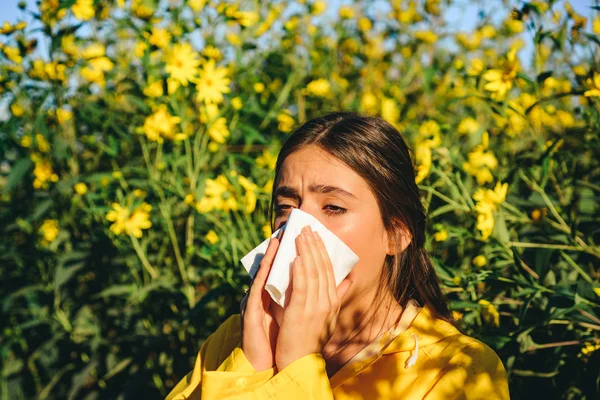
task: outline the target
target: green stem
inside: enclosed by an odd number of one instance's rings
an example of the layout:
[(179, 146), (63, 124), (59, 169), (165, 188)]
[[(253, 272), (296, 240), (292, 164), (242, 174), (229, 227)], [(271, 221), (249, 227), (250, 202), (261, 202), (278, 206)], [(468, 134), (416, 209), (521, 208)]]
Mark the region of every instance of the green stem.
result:
[(453, 200), (432, 188), (433, 187), (425, 186), (419, 186), (419, 188), (428, 192), (436, 196), (445, 201), (449, 204), (453, 204), (457, 209), (467, 212), (471, 211), (468, 207), (457, 202)]
[(156, 271), (149, 262), (146, 257), (144, 252), (139, 243), (138, 239), (134, 236), (130, 234), (130, 238), (132, 242), (134, 248), (144, 267), (151, 277), (152, 279), (156, 279), (158, 277), (158, 273)]
[(179, 271), (181, 277), (183, 282), (187, 285), (189, 281), (186, 270), (184, 261), (181, 254), (179, 247), (178, 241), (173, 224), (170, 214), (166, 208), (163, 194), (161, 197), (161, 202), (159, 205), (162, 214), (167, 224), (168, 232), (169, 236), (171, 240), (177, 262)]
[(593, 284), (593, 280), (570, 256), (563, 251), (560, 252), (560, 253), (562, 257), (566, 260), (569, 265), (574, 269), (588, 282), (592, 284)]

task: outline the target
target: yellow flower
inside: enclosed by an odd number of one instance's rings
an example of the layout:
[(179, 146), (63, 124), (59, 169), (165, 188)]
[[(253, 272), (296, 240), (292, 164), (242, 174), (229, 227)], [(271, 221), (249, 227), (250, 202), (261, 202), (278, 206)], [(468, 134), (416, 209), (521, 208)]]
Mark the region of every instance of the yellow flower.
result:
[(196, 100), (200, 102), (204, 101), (206, 104), (219, 103), (223, 102), (223, 94), (231, 92), (229, 86), (230, 80), (227, 76), (228, 72), (227, 68), (223, 67), (215, 67), (215, 61), (210, 58), (204, 65), (201, 71), (200, 71), (196, 86), (197, 93)]
[(283, 112), (279, 113), (277, 118), (278, 122), (278, 129), (282, 132), (286, 133), (291, 132), (294, 126), (295, 122), (292, 116), (288, 115), (290, 114), (286, 112)]
[(321, 0), (316, 0), (312, 5), (312, 14), (316, 16), (322, 14), (327, 8), (327, 4), (326, 2)]
[(262, 230), (263, 235), (265, 238), (269, 238), (272, 234), (272, 231), (270, 223), (265, 223), (265, 225), (263, 225)]
[(261, 156), (259, 156), (256, 160), (256, 165), (259, 167), (265, 167), (270, 170), (274, 170), (276, 165), (277, 158), (278, 157), (273, 154), (267, 150), (264, 150)]
[(593, 289), (593, 290), (596, 295), (600, 297), (600, 287), (596, 288)]
[(340, 6), (339, 12), (340, 18), (345, 19), (350, 19), (354, 18), (355, 14), (355, 13), (352, 7), (348, 6), (342, 6), (341, 8)]
[(585, 347), (581, 349), (581, 353), (577, 356), (586, 359), (588, 358), (590, 354), (600, 349), (600, 341), (599, 339), (595, 339), (591, 342), (587, 342), (585, 343)]
[(461, 121), (458, 126), (457, 131), (462, 135), (473, 134), (477, 132), (480, 128), (479, 124), (475, 119), (471, 117), (467, 117), (462, 120)]
[(235, 187), (228, 181), (227, 177), (223, 175), (219, 175), (216, 179), (206, 179), (204, 195), (196, 204), (196, 208), (199, 213), (206, 213), (216, 209), (226, 212), (239, 209), (239, 205), (235, 195)]
[(265, 84), (261, 82), (258, 82), (253, 85), (254, 90), (256, 93), (260, 93), (264, 92), (265, 88)]
[(311, 95), (319, 97), (324, 97), (328, 95), (330, 91), (330, 82), (323, 78), (319, 78), (319, 79), (311, 81), (306, 88), (306, 92)]
[(58, 182), (58, 175), (54, 172), (50, 161), (39, 158), (38, 156), (32, 155), (32, 159), (35, 164), (33, 173), (35, 178), (32, 186), (36, 189), (47, 188), (49, 181), (54, 182)]
[(431, 148), (423, 144), (417, 144), (416, 152), (415, 157), (417, 165), (417, 172), (415, 181), (417, 185), (428, 175), (431, 167), (432, 159)]
[(46, 219), (42, 224), (38, 230), (39, 234), (41, 234), (42, 238), (42, 244), (46, 246), (53, 242), (59, 234), (59, 228), (58, 221), (54, 219)]
[(235, 110), (239, 110), (244, 106), (240, 97), (236, 97), (231, 100), (231, 105)]
[(91, 59), (101, 57), (105, 55), (106, 54), (106, 50), (104, 45), (100, 43), (93, 43), (88, 46), (81, 52), (81, 56), (86, 59)]
[(173, 81), (178, 85), (188, 86), (188, 82), (193, 81), (197, 73), (197, 69), (200, 64), (200, 61), (197, 54), (189, 43), (177, 43), (172, 46), (172, 49), (166, 52), (164, 61), (166, 65), (165, 70)]
[(400, 110), (395, 100), (384, 96), (381, 100), (381, 117), (390, 123), (394, 125), (397, 123), (400, 117)]
[(488, 83), (484, 85), (484, 89), (493, 92), (495, 96), (494, 97), (498, 99), (503, 99), (508, 91), (512, 88), (515, 79), (519, 68), (519, 64), (516, 55), (516, 49), (514, 48), (509, 51), (506, 58), (502, 63), (502, 69), (491, 69), (484, 73), (483, 77)]
[(213, 141), (210, 141), (208, 145), (208, 148), (209, 152), (214, 153), (216, 153), (219, 149), (220, 148), (219, 144)]
[(426, 43), (431, 44), (435, 43), (438, 39), (438, 36), (431, 31), (427, 30), (429, 31), (418, 31), (413, 34), (416, 39)]
[(62, 108), (56, 109), (56, 113), (57, 121), (62, 125), (68, 121), (71, 120), (72, 116), (72, 111)]
[(419, 128), (419, 132), (418, 143), (425, 146), (432, 148), (438, 148), (441, 144), (441, 131), (439, 126), (437, 122), (433, 120), (428, 120), (422, 124)]
[(199, 12), (205, 7), (206, 1), (207, 0), (188, 0), (187, 3), (188, 6), (195, 12)]
[(235, 46), (240, 45), (241, 45), (242, 41), (239, 35), (238, 35), (233, 32), (230, 32), (226, 34), (226, 38), (229, 43)]
[(372, 28), (372, 24), (370, 19), (365, 17), (361, 17), (358, 21), (358, 25), (359, 29), (363, 32), (367, 32), (371, 30)]
[(593, 80), (588, 78), (585, 82), (592, 88), (589, 90), (587, 90), (584, 94), (585, 97), (600, 97), (600, 73), (596, 72), (594, 72)]
[(467, 69), (467, 74), (470, 76), (476, 76), (480, 75), (483, 71), (484, 67), (484, 64), (482, 60), (478, 58), (474, 58), (476, 59), (471, 60), (470, 66)]
[(240, 175), (238, 178), (238, 182), (245, 190), (244, 204), (245, 206), (245, 212), (249, 214), (255, 210), (257, 199), (256, 195), (257, 185), (253, 183), (247, 178)]
[(145, 20), (149, 20), (152, 16), (154, 14), (153, 1), (143, 0), (132, 0), (131, 9), (134, 15), (140, 18)]
[(88, 82), (95, 83), (104, 88), (105, 82), (105, 78), (104, 73), (111, 70), (114, 66), (110, 59), (104, 56), (93, 58), (88, 61), (90, 65), (85, 67), (81, 69), (81, 74)]
[(147, 96), (153, 98), (159, 97), (163, 95), (163, 82), (159, 80), (154, 82), (150, 84), (145, 88), (144, 87), (143, 93)]
[(138, 41), (135, 46), (134, 51), (135, 56), (139, 58), (143, 57), (145, 53), (145, 52), (148, 48), (148, 47), (147, 43), (140, 41)]
[(494, 27), (489, 24), (487, 24), (482, 27), (479, 30), (483, 38), (489, 39), (493, 39), (496, 35), (496, 31)]
[(84, 195), (87, 193), (88, 189), (87, 185), (85, 183), (81, 182), (80, 182), (76, 184), (75, 183), (74, 188), (75, 192), (80, 195)]
[(72, 11), (75, 17), (80, 20), (85, 21), (89, 20), (94, 17), (95, 11), (93, 5), (93, 0), (77, 0), (72, 7)]
[(181, 123), (181, 118), (177, 116), (172, 116), (168, 111), (166, 105), (160, 105), (152, 115), (146, 117), (142, 130), (149, 140), (162, 143), (163, 137), (170, 139), (174, 137), (177, 124)]
[(454, 310), (453, 309), (452, 313), (452, 318), (456, 321), (458, 321), (462, 319), (464, 314)]
[(485, 256), (483, 255), (479, 255), (472, 259), (473, 266), (474, 265), (480, 268), (486, 265), (487, 264), (487, 260)]
[(25, 111), (24, 107), (18, 103), (17, 102), (13, 102), (15, 103), (11, 104), (11, 110), (12, 114), (16, 117), (19, 117), (23, 115)]
[(23, 21), (18, 23), (14, 25), (12, 25), (7, 21), (6, 20), (0, 29), (0, 34), (7, 35), (9, 35), (15, 32), (15, 31), (22, 30), (26, 27), (26, 22)]
[(8, 46), (0, 46), (0, 49), (9, 60), (17, 64), (21, 64), (22, 60), (22, 57), (19, 49), (14, 47)]
[(442, 229), (434, 234), (434, 240), (438, 242), (442, 242), (447, 240), (449, 236), (447, 231), (444, 229)]
[(470, 35), (461, 32), (456, 35), (457, 42), (462, 46), (469, 50), (473, 50), (478, 48), (480, 46), (482, 38), (478, 31), (471, 35)]
[(463, 164), (463, 169), (468, 173), (476, 177), (478, 184), (482, 185), (493, 180), (491, 170), (496, 169), (498, 162), (492, 151), (486, 151), (488, 144), (488, 133), (484, 131), (482, 144), (478, 145), (475, 149), (468, 154), (468, 161)]
[(593, 22), (593, 31), (596, 35), (600, 35), (600, 14), (598, 14), (598, 15), (594, 21)]
[(222, 58), (222, 54), (220, 50), (212, 45), (208, 45), (203, 49), (202, 53), (205, 57), (216, 60), (220, 60)]
[(73, 35), (66, 35), (61, 38), (61, 46), (66, 55), (72, 56), (75, 56), (79, 50), (75, 43), (75, 36)]
[(240, 25), (246, 28), (248, 28), (256, 24), (256, 23), (259, 19), (259, 14), (253, 11), (238, 11), (234, 14), (234, 18), (238, 21)]
[(485, 321), (489, 324), (495, 327), (499, 327), (500, 324), (499, 319), (500, 315), (495, 306), (488, 301), (481, 298), (478, 303), (481, 307), (482, 311), (482, 315)]
[(37, 133), (35, 136), (35, 141), (37, 144), (39, 150), (43, 153), (47, 153), (50, 149), (50, 144), (46, 139), (41, 133)]
[(504, 24), (508, 31), (514, 34), (523, 32), (525, 28), (523, 21), (511, 19), (509, 19), (504, 22)]
[(29, 148), (31, 146), (32, 142), (32, 140), (30, 136), (26, 135), (27, 136), (23, 136), (20, 142), (20, 145), (25, 148)]
[(505, 201), (506, 195), (508, 188), (508, 183), (502, 184), (498, 182), (493, 190), (481, 188), (477, 190), (473, 196), (473, 199), (477, 202), (474, 209), (478, 212), (476, 228), (481, 231), (482, 237), (483, 240), (487, 240), (492, 233), (495, 224), (494, 219), (494, 213), (500, 204)]
[(219, 240), (219, 237), (214, 230), (210, 230), (205, 236), (205, 239), (212, 245), (216, 244)]
[(213, 141), (217, 143), (221, 144), (225, 143), (227, 138), (229, 137), (230, 133), (228, 129), (227, 122), (225, 117), (219, 117), (211, 123), (208, 129), (208, 134)]
[(126, 234), (139, 238), (142, 236), (142, 229), (149, 229), (152, 225), (149, 219), (149, 214), (152, 208), (152, 206), (146, 203), (143, 203), (132, 212), (129, 208), (124, 207), (117, 203), (112, 203), (112, 209), (106, 215), (106, 220), (113, 222), (109, 229), (116, 235)]
[(154, 27), (151, 34), (149, 38), (149, 43), (159, 48), (164, 48), (168, 46), (170, 42), (171, 36), (167, 30), (162, 28), (158, 28)]
[(361, 111), (370, 114), (375, 114), (377, 111), (378, 99), (372, 92), (368, 91), (361, 94), (360, 107)]

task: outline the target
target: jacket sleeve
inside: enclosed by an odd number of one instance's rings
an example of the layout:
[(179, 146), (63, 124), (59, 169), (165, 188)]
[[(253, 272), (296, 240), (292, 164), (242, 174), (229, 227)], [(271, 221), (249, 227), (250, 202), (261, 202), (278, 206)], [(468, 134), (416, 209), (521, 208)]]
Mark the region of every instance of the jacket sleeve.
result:
[[(293, 400), (297, 399), (332, 400), (333, 397), (325, 367), (325, 362), (321, 354), (309, 354), (291, 363), (282, 370), (277, 372), (275, 367), (258, 373), (244, 355), (239, 343), (239, 316), (233, 316), (219, 327), (203, 344), (196, 359), (194, 369), (183, 378), (167, 396), (166, 400), (181, 400), (190, 399), (215, 400), (219, 399), (242, 400), (270, 399)], [(234, 342), (239, 344), (230, 351)]]
[(206, 371), (203, 376), (202, 391), (202, 400), (226, 399), (231, 400), (257, 400), (262, 399), (285, 400), (333, 400), (333, 396), (325, 366), (325, 361), (321, 354), (313, 353), (300, 358), (291, 363), (282, 370), (277, 372), (274, 368), (266, 371), (256, 372), (246, 358), (241, 348), (237, 347), (217, 371)]
[(488, 346), (481, 342), (474, 340), (465, 346), (447, 363), (438, 376), (438, 379), (425, 398), (429, 400), (445, 399), (488, 400), (510, 400), (506, 371), (501, 361), (495, 352)]
[(208, 386), (208, 390), (214, 390), (234, 388), (241, 386), (241, 382), (256, 384), (265, 382), (274, 375), (274, 368), (266, 371), (257, 372), (245, 357), (240, 357), (241, 349), (238, 344), (233, 351), (229, 350), (240, 340), (239, 315), (234, 315), (220, 325), (218, 329), (205, 340), (197, 356), (194, 367), (171, 391), (167, 396), (165, 400), (175, 400), (211, 398), (203, 395), (203, 386)]

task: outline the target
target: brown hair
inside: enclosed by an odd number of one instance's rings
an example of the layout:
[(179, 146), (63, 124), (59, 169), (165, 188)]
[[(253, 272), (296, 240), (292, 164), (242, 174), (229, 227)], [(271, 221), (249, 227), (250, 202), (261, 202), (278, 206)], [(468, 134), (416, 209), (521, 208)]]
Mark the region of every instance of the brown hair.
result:
[[(425, 237), (426, 216), (415, 179), (415, 171), (409, 148), (401, 134), (391, 125), (381, 118), (361, 115), (353, 112), (334, 112), (308, 121), (295, 130), (284, 144), (278, 156), (275, 171), (274, 189), (277, 187), (283, 163), (287, 156), (308, 145), (315, 145), (346, 164), (362, 177), (370, 186), (377, 200), (384, 225), (391, 237), (395, 246), (403, 229), (407, 231), (413, 239), (404, 251), (393, 256), (387, 255), (379, 285), (379, 290), (386, 286), (403, 309), (411, 298), (416, 300), (420, 306), (428, 306), (437, 317), (451, 321), (450, 313), (433, 266), (424, 247)], [(275, 191), (273, 191), (269, 213), (270, 222), (274, 222)]]

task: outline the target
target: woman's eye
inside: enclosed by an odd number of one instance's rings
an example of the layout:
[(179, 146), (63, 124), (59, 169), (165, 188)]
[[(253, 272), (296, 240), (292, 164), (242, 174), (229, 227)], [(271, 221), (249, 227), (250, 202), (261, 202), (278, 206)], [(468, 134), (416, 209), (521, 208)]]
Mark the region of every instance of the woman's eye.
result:
[(327, 205), (325, 206), (326, 212), (329, 216), (330, 215), (342, 214), (346, 212), (346, 209), (333, 205)]
[[(330, 216), (332, 215), (336, 215), (345, 213), (347, 210), (343, 208), (334, 205), (328, 204), (327, 203), (324, 208), (326, 214)], [(292, 208), (294, 208), (294, 206), (287, 204), (278, 204), (275, 206), (276, 214), (280, 215), (284, 213), (288, 210)]]
[(286, 204), (278, 204), (275, 206), (276, 214), (277, 215), (283, 214), (286, 210), (287, 210), (293, 207), (292, 205)]

